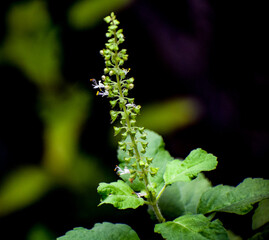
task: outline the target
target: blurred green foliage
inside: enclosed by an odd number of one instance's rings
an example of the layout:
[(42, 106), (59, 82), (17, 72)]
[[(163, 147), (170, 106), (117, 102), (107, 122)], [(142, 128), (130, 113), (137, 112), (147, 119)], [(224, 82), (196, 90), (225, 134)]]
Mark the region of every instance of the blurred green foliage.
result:
[(71, 169), (79, 150), (78, 145), (82, 125), (85, 121), (88, 115), (90, 102), (89, 93), (79, 89), (71, 88), (60, 95), (50, 94), (45, 95), (42, 100), (41, 115), (46, 127), (44, 131), (44, 142), (45, 152), (43, 158), (43, 165), (51, 172), (62, 177), (65, 173)]
[(184, 128), (196, 122), (201, 116), (202, 112), (202, 107), (200, 103), (196, 100), (192, 98), (177, 98), (173, 99), (168, 99), (167, 101), (151, 103), (142, 107), (140, 119), (139, 117), (138, 121), (138, 125), (139, 125), (157, 132), (160, 134), (166, 134), (170, 133), (175, 130)]
[(79, 147), (79, 140), (83, 125), (89, 116), (90, 110), (90, 92), (84, 90), (80, 85), (72, 86), (64, 81), (62, 76), (61, 61), (61, 44), (58, 35), (57, 27), (53, 25), (45, 1), (33, 0), (35, 1), (20, 2), (12, 5), (6, 15), (7, 23), (7, 33), (1, 47), (1, 60), (18, 68), (34, 83), (39, 91), (37, 106), (37, 113), (43, 121), (43, 127), (44, 151), (40, 166), (29, 165), (15, 169), (8, 174), (0, 186), (0, 217), (11, 213), (32, 204), (46, 194), (50, 189), (59, 184), (68, 187), (77, 192), (86, 191), (90, 186), (94, 186), (103, 174), (102, 167), (91, 157), (82, 153)]
[(43, 225), (39, 224), (35, 224), (29, 232), (27, 236), (27, 240), (49, 240), (57, 238), (51, 233), (49, 229), (48, 229)]
[(44, 1), (34, 0), (36, 1), (23, 2), (17, 3), (12, 6), (6, 16), (8, 30), (2, 46), (2, 58), (9, 63), (18, 67), (29, 79), (42, 88), (44, 86), (49, 86), (58, 84), (61, 80), (61, 71), (60, 66), (61, 62), (60, 57), (60, 44), (57, 33), (57, 28), (52, 23)]
[(79, 29), (83, 29), (95, 26), (98, 23), (107, 15), (115, 9), (118, 9), (126, 5), (132, 1), (130, 0), (82, 0), (74, 3), (68, 14), (69, 22), (72, 27)]
[(269, 199), (265, 199), (260, 202), (258, 207), (253, 215), (252, 222), (252, 229), (255, 230), (261, 227), (267, 223), (269, 222)]
[(37, 200), (50, 188), (52, 183), (49, 174), (41, 168), (33, 166), (26, 166), (23, 168), (17, 169), (10, 173), (5, 180), (1, 183), (0, 194), (0, 216), (8, 214), (25, 206), (35, 202)]

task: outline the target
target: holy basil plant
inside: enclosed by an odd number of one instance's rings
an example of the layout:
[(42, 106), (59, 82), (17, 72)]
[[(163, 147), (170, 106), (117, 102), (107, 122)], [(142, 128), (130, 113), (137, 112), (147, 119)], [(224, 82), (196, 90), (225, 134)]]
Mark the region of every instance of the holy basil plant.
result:
[[(109, 25), (106, 35), (108, 41), (100, 52), (105, 61), (104, 75), (102, 75), (100, 80), (91, 79), (93, 87), (97, 91), (97, 95), (108, 98), (112, 108), (110, 112), (112, 123), (118, 120), (119, 124), (114, 127), (115, 135), (122, 135), (118, 144), (118, 164), (115, 169), (120, 178), (118, 181), (110, 183), (100, 183), (97, 190), (101, 198), (100, 206), (104, 204), (110, 204), (119, 209), (137, 208), (143, 205), (147, 205), (149, 215), (156, 223), (154, 230), (156, 234), (160, 234), (164, 239), (173, 240), (187, 239), (204, 240), (208, 239), (217, 240), (228, 240), (232, 235), (225, 228), (219, 219), (215, 217), (217, 212), (223, 212), (242, 215), (249, 213), (253, 208), (254, 204), (260, 202), (259, 206), (253, 215), (253, 229), (260, 231), (250, 239), (265, 239), (268, 234), (268, 227), (269, 217), (264, 217), (262, 210), (268, 213), (269, 205), (269, 180), (247, 178), (236, 187), (221, 185), (213, 187), (208, 179), (201, 172), (214, 170), (218, 163), (215, 156), (199, 148), (191, 151), (185, 159), (174, 159), (165, 148), (162, 137), (156, 133), (136, 125), (136, 117), (140, 112), (141, 106), (135, 104), (134, 98), (128, 97), (128, 93), (134, 86), (134, 78), (129, 76), (130, 69), (123, 66), (128, 57), (126, 48), (121, 50), (120, 46), (124, 41), (123, 30), (118, 28), (119, 22), (113, 12), (104, 19)], [(128, 240), (139, 239), (138, 234), (127, 225), (104, 222), (95, 225), (92, 229), (76, 228), (68, 232), (57, 240)]]

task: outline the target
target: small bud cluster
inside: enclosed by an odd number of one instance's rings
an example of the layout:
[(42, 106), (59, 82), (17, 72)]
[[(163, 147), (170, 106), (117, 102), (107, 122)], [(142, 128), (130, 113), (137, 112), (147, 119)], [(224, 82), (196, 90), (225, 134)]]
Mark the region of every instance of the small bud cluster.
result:
[[(112, 13), (104, 19), (109, 25), (106, 36), (109, 39), (105, 45), (106, 48), (100, 51), (101, 55), (104, 57), (105, 65), (104, 74), (98, 82), (94, 79), (91, 79), (94, 90), (97, 89), (97, 95), (104, 96), (111, 98), (110, 102), (112, 109), (110, 113), (112, 124), (116, 119), (120, 118), (121, 127), (114, 126), (115, 136), (121, 133), (122, 139), (119, 143), (119, 148), (127, 153), (128, 157), (125, 158), (125, 162), (129, 167), (129, 169), (122, 170), (117, 167), (117, 171), (120, 175), (123, 174), (130, 173), (130, 179), (131, 183), (137, 176), (141, 180), (146, 180), (148, 172), (153, 176), (157, 174), (157, 168), (151, 168), (150, 163), (154, 159), (142, 156), (146, 153), (146, 149), (148, 145), (146, 131), (145, 133), (144, 128), (136, 126), (136, 117), (140, 112), (141, 106), (134, 104), (134, 98), (129, 98), (128, 95), (129, 91), (134, 87), (134, 78), (128, 78), (127, 75), (130, 70), (122, 67), (124, 63), (128, 58), (127, 51), (126, 49), (120, 49), (118, 46), (124, 42), (123, 30), (118, 28), (119, 22), (116, 18), (115, 14)], [(130, 141), (126, 140), (129, 135)]]

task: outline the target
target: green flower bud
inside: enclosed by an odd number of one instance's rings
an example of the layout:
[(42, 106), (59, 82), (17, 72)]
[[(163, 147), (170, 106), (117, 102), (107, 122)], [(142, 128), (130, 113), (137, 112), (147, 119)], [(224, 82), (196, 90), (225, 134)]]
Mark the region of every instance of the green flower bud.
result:
[(141, 142), (141, 144), (143, 148), (147, 148), (148, 144), (148, 142)]
[(112, 20), (110, 16), (108, 16), (104, 18), (104, 21), (107, 21), (105, 22), (109, 24), (111, 21)]
[(143, 140), (146, 140), (147, 138), (147, 134), (145, 133), (143, 133), (140, 138)]
[(143, 180), (143, 176), (141, 174), (139, 177), (140, 182), (141, 181)]
[(132, 78), (134, 77), (130, 78), (127, 80), (125, 81), (129, 84), (130, 84), (134, 82), (134, 78)]
[(127, 147), (125, 142), (119, 142), (119, 146), (121, 150), (126, 151), (126, 147)]
[(117, 103), (117, 100), (111, 100), (110, 103), (113, 109), (116, 105)]
[(113, 123), (117, 118), (119, 113), (120, 112), (111, 110), (110, 113), (112, 121)]
[(112, 65), (112, 64), (110, 60), (108, 59), (110, 59), (109, 56), (107, 60), (107, 56), (105, 59), (107, 61), (105, 63), (107, 67), (113, 66)]
[(133, 128), (130, 132), (131, 135), (134, 136), (136, 135), (136, 132)]
[(131, 166), (136, 169), (137, 169), (137, 163), (136, 162), (131, 165)]
[(120, 58), (119, 63), (120, 66), (124, 64), (124, 60), (121, 59)]
[(134, 152), (133, 148), (129, 148), (131, 149), (128, 149), (129, 156), (134, 156)]
[[(119, 105), (121, 109), (124, 107), (125, 103), (126, 102), (122, 99), (120, 99)], [(124, 116), (125, 118), (125, 115)]]
[(156, 168), (152, 167), (150, 169), (150, 173), (152, 177), (156, 175), (158, 173), (158, 169), (160, 168)]
[(124, 145), (119, 148), (123, 151), (126, 151), (126, 145)]
[(127, 86), (129, 90), (133, 89), (134, 88), (134, 84), (130, 84)]
[(138, 114), (139, 114), (141, 107), (142, 106), (138, 105), (134, 108), (134, 111)]
[(119, 122), (123, 125), (127, 124), (126, 123), (125, 119), (123, 119)]
[(130, 112), (130, 117), (133, 119), (135, 119), (137, 115), (137, 114), (132, 112), (131, 114)]
[(128, 100), (130, 104), (134, 104), (134, 98), (128, 98)]
[(145, 165), (144, 160), (143, 162), (142, 159), (139, 163), (140, 167), (146, 166)]
[(119, 29), (116, 33), (116, 34), (119, 39), (119, 35), (122, 34), (123, 30), (124, 29)]
[[(139, 127), (138, 129), (140, 133), (140, 134), (144, 134), (144, 129), (146, 128), (142, 127)], [(143, 138), (142, 137), (142, 139), (143, 139)]]
[(124, 158), (125, 162), (130, 162), (131, 158), (131, 157), (126, 158), (128, 157), (126, 157)]
[(115, 25), (110, 25), (108, 28), (109, 30), (114, 31), (119, 27)]
[(132, 179), (132, 181), (136, 178), (137, 174), (135, 173), (130, 175), (130, 179)]
[(125, 133), (121, 133), (123, 134), (121, 135), (123, 140), (125, 140), (126, 139), (128, 135), (127, 132), (123, 132)]
[(133, 119), (129, 121), (131, 122), (130, 123), (132, 127), (134, 127), (136, 122), (137, 121)]
[(123, 95), (126, 96), (128, 95), (128, 89), (123, 89)]
[(118, 135), (121, 131), (122, 129), (123, 128), (119, 127), (114, 126), (114, 136)]
[(114, 19), (113, 22), (116, 26), (117, 25), (120, 23), (117, 19)]
[[(123, 43), (125, 41), (123, 37), (120, 37), (118, 41), (119, 44)], [(122, 36), (123, 36), (123, 35), (122, 34)]]

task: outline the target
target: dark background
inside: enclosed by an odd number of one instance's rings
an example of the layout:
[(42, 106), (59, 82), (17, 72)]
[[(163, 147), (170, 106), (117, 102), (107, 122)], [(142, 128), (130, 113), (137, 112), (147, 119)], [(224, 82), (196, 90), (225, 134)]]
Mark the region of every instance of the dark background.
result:
[[(130, 74), (135, 78), (135, 88), (132, 92), (137, 104), (143, 105), (161, 102), (171, 99), (188, 97), (197, 100), (203, 111), (199, 118), (192, 123), (162, 134), (167, 148), (174, 157), (185, 157), (192, 149), (200, 147), (217, 156), (219, 163), (217, 170), (206, 174), (213, 184), (226, 184), (235, 186), (247, 177), (259, 177), (268, 178), (269, 133), (268, 128), (268, 92), (269, 88), (268, 75), (268, 14), (264, 2), (258, 1), (249, 4), (243, 1), (228, 1), (186, 0), (176, 1), (168, 0), (164, 2), (145, 0), (135, 0), (114, 9), (121, 24), (126, 40), (124, 47), (128, 49), (129, 59), (126, 65), (131, 68)], [(69, 11), (76, 1), (57, 2), (48, 0), (46, 3), (47, 11), (51, 19), (51, 26), (56, 26), (61, 50), (60, 57), (61, 61), (60, 68), (63, 80), (60, 84), (43, 87), (30, 79), (22, 68), (2, 56), (0, 60), (1, 83), (0, 92), (1, 99), (0, 146), (0, 179), (2, 183), (15, 169), (29, 165), (40, 166), (45, 153), (44, 142), (45, 123), (39, 111), (40, 96), (51, 93), (61, 95), (67, 85), (85, 90), (90, 95), (90, 106), (85, 112), (85, 120), (81, 126), (77, 142), (79, 151), (88, 156), (102, 169), (102, 174), (89, 186), (77, 191), (58, 179), (53, 187), (36, 200), (0, 216), (1, 234), (20, 239), (33, 239), (36, 235), (41, 239), (54, 239), (74, 227), (81, 226), (91, 228), (95, 222), (109, 221), (127, 223), (136, 230), (141, 239), (158, 239), (156, 235), (151, 236), (153, 225), (143, 207), (136, 210), (118, 211), (109, 206), (96, 207), (99, 201), (96, 189), (98, 182), (118, 179), (113, 174), (113, 168), (117, 164), (116, 147), (111, 138), (111, 126), (109, 122), (109, 105), (105, 98), (95, 97), (88, 78), (102, 76), (103, 60), (99, 54), (105, 43), (106, 24), (101, 20), (105, 15), (100, 14), (100, 19), (92, 26), (81, 28), (74, 27), (67, 20)], [(220, 214), (221, 219), (227, 228), (232, 229), (236, 223), (237, 234), (246, 237), (251, 227), (251, 214), (246, 217)], [(1, 20), (0, 25), (2, 49), (9, 33), (7, 17), (12, 5), (19, 1), (0, 2)], [(20, 1), (21, 5), (30, 1)], [(104, 13), (109, 10), (104, 6)]]

